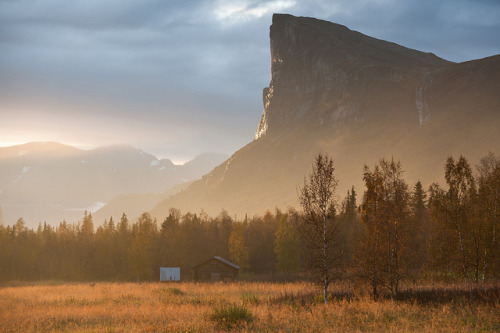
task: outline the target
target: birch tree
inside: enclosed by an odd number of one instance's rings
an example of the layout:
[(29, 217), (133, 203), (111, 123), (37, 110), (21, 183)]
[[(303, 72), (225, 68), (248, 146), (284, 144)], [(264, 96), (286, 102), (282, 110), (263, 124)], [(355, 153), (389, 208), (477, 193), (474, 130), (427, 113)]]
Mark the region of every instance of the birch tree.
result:
[(333, 265), (336, 256), (334, 252), (335, 248), (334, 242), (338, 229), (335, 220), (335, 192), (337, 185), (337, 180), (334, 174), (335, 169), (333, 165), (333, 160), (325, 154), (320, 153), (315, 157), (312, 169), (309, 175), (305, 178), (303, 187), (299, 189), (299, 200), (303, 211), (300, 226), (301, 231), (308, 249), (310, 268), (315, 276), (323, 285), (323, 292), (325, 305), (328, 301), (327, 294), (333, 271)]
[(495, 157), (491, 151), (488, 155), (482, 158), (478, 167), (479, 174), (478, 199), (478, 211), (480, 229), (478, 228), (484, 238), (483, 248), (478, 250), (483, 256), (481, 264), (483, 273), (482, 280), (485, 281), (487, 277), (498, 277), (500, 274), (500, 265), (498, 264), (500, 257), (500, 243), (498, 240), (498, 234), (500, 227), (500, 159)]
[(400, 162), (390, 161), (382, 159), (372, 172), (367, 165), (364, 171), (364, 178), (366, 189), (362, 209), (362, 221), (365, 226), (365, 233), (361, 239), (360, 245), (356, 257), (356, 261), (360, 276), (369, 281), (372, 290), (372, 294), (375, 299), (379, 296), (381, 287), (386, 288), (393, 297), (398, 293), (400, 280), (405, 276), (408, 265), (407, 244), (408, 217), (409, 213), (409, 196), (408, 187), (402, 176), (402, 167)]
[(464, 279), (468, 281), (471, 268), (474, 268), (474, 259), (478, 254), (473, 251), (474, 243), (479, 244), (477, 237), (481, 237), (481, 233), (473, 232), (478, 219), (474, 217), (474, 204), (476, 193), (476, 187), (471, 167), (464, 157), (460, 156), (456, 163), (452, 156), (448, 158), (445, 165), (445, 178), (448, 189), (446, 191), (440, 188), (437, 184), (433, 184), (430, 189), (430, 211), (436, 227), (431, 246), (432, 260), (436, 267), (445, 268), (446, 271), (461, 273)]

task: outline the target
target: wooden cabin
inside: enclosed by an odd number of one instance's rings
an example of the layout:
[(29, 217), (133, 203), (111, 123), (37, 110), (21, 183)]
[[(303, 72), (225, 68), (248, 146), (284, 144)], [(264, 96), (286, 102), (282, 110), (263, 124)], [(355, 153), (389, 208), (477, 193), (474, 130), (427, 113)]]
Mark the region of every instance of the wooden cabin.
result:
[(233, 281), (238, 279), (238, 272), (240, 268), (239, 266), (219, 256), (216, 256), (192, 268), (194, 272), (194, 277), (195, 281), (210, 281), (214, 282), (221, 281)]

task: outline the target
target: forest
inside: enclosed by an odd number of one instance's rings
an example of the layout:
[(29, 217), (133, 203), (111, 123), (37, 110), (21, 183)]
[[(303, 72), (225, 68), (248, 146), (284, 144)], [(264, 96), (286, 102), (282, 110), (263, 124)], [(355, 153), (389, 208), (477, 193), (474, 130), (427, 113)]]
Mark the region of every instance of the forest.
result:
[[(474, 169), (465, 157), (449, 157), (444, 166), (444, 185), (432, 184), (426, 191), (421, 183), (407, 184), (403, 177), (403, 166), (398, 161), (381, 159), (374, 167), (366, 166), (362, 175), (366, 187), (360, 191), (353, 187), (329, 209), (328, 222), (333, 238), (328, 250), (330, 265), (331, 281), (345, 280), (362, 282), (374, 296), (380, 292), (396, 294), (402, 281), (487, 282), (497, 281), (500, 276), (498, 230), (500, 226), (500, 159), (490, 152)], [(119, 220), (112, 217), (96, 227), (91, 213), (85, 212), (82, 221), (72, 224), (63, 221), (54, 227), (44, 222), (35, 229), (28, 229), (21, 217), (13, 226), (0, 226), (0, 282), (17, 280), (114, 281), (158, 281), (160, 267), (180, 267), (182, 280), (190, 280), (192, 276), (191, 268), (214, 256), (222, 256), (240, 265), (240, 279), (278, 281), (314, 278), (314, 248), (308, 246), (307, 235), (302, 227), (304, 212), (297, 210), (267, 212), (262, 216), (255, 216), (237, 220), (224, 211), (214, 218), (204, 213), (184, 213), (172, 207), (168, 216), (160, 222), (145, 212), (133, 223), (124, 213)]]

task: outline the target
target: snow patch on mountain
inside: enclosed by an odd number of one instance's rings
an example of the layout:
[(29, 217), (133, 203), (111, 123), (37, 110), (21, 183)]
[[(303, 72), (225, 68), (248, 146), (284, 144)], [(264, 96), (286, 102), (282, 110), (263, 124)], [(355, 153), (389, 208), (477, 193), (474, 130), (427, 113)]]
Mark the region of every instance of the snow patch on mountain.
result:
[(429, 119), (430, 115), (430, 113), (425, 94), (426, 94), (427, 86), (423, 86), (416, 89), (416, 106), (418, 111), (419, 117), (419, 122), (421, 126), (425, 121)]
[(107, 204), (103, 202), (95, 202), (90, 206), (85, 209), (93, 213), (102, 208)]
[(30, 166), (24, 166), (22, 170), (22, 172), (13, 182), (13, 183), (17, 183), (31, 168)]
[[(62, 211), (73, 212), (85, 212), (85, 211), (93, 213), (104, 207), (107, 204), (103, 202), (95, 202), (90, 205), (91, 206), (80, 208), (68, 208), (62, 209)], [(59, 205), (54, 205), (57, 206), (61, 206)]]

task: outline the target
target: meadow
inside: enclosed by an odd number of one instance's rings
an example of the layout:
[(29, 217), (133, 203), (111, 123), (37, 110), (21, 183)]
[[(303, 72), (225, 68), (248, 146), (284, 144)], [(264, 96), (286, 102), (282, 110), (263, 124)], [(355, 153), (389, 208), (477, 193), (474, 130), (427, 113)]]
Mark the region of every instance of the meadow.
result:
[[(423, 304), (417, 301), (396, 301), (388, 299), (374, 301), (367, 297), (344, 297), (332, 298), (328, 305), (324, 305), (318, 289), (311, 284), (303, 282), (285, 283), (241, 282), (218, 284), (184, 282), (180, 283), (51, 283), (0, 287), (0, 332), (120, 332), (124, 331), (169, 332), (201, 332), (226, 330), (245, 331), (321, 332), (330, 331), (406, 331), (431, 332), (440, 331), (459, 332), (500, 330), (500, 303), (496, 294), (486, 302), (463, 299)], [(341, 295), (343, 289), (337, 289), (333, 286), (332, 292)]]

